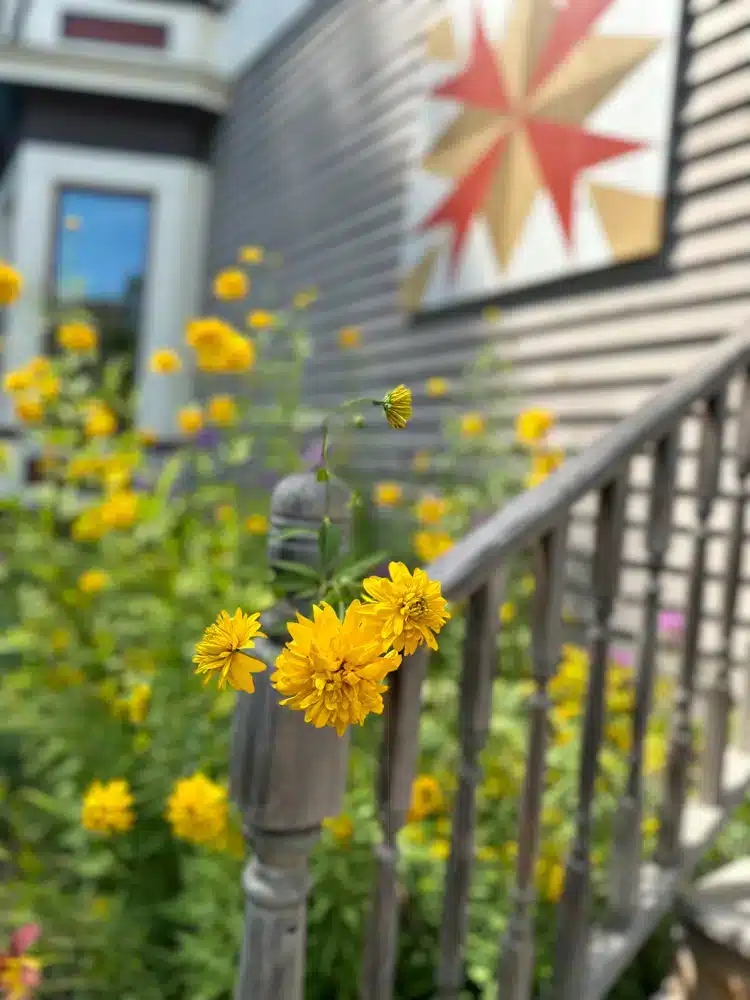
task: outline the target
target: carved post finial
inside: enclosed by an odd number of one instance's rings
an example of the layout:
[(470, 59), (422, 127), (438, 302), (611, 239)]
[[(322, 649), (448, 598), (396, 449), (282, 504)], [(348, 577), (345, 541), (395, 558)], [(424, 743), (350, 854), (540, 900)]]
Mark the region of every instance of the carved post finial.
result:
[[(233, 724), (231, 774), (232, 796), (242, 811), (246, 835), (254, 855), (244, 871), (245, 927), (236, 1000), (302, 1000), (306, 941), (306, 904), (308, 892), (308, 860), (324, 819), (339, 813), (347, 776), (348, 736), (339, 737), (333, 728), (317, 729), (304, 721), (304, 715), (281, 706), (279, 696), (269, 683), (273, 665), (287, 638), (286, 624), (301, 604), (293, 593), (263, 617), (269, 638), (256, 643), (257, 656), (268, 664), (269, 671), (256, 675), (256, 693), (239, 695)], [(347, 545), (350, 529), (349, 490), (337, 479), (323, 485), (312, 472), (288, 476), (278, 484), (272, 496), (269, 553), (271, 565), (287, 562), (316, 566), (319, 556), (315, 534), (325, 513), (341, 532), (342, 544)]]

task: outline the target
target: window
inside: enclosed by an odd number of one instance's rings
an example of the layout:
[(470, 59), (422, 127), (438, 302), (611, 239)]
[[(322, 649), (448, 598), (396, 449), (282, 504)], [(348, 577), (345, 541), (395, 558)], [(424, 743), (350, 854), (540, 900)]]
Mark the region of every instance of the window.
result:
[(86, 189), (64, 188), (60, 193), (57, 206), (52, 297), (54, 312), (61, 314), (72, 308), (83, 308), (93, 316), (99, 329), (103, 357), (128, 354), (134, 359), (141, 322), (143, 287), (147, 276), (151, 204), (149, 196)]

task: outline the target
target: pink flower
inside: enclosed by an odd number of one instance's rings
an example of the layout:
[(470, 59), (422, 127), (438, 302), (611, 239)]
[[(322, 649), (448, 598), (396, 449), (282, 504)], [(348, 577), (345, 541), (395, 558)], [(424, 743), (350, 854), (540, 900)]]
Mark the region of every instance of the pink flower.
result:
[(658, 621), (659, 633), (666, 637), (673, 640), (678, 638), (684, 630), (685, 624), (685, 619), (682, 612), (665, 610), (660, 613)]
[(5, 1000), (26, 1000), (31, 997), (32, 991), (38, 987), (41, 981), (41, 965), (39, 960), (25, 955), (26, 951), (36, 942), (41, 932), (38, 924), (30, 923), (19, 928), (11, 936), (7, 953), (0, 953), (0, 992)]
[(614, 663), (619, 666), (628, 668), (633, 666), (633, 652), (629, 649), (620, 647), (618, 648), (614, 648), (611, 652), (611, 657)]

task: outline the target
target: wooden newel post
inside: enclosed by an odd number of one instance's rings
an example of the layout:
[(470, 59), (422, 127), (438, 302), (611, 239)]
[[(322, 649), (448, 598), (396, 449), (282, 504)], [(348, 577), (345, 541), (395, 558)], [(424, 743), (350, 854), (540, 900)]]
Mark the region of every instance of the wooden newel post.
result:
[[(233, 725), (231, 765), (231, 795), (243, 813), (245, 834), (253, 856), (244, 870), (245, 924), (236, 1000), (303, 1000), (309, 855), (320, 835), (321, 821), (340, 812), (345, 785), (349, 742), (332, 728), (317, 729), (304, 721), (304, 713), (280, 706), (280, 697), (270, 684), (273, 664), (288, 638), (286, 623), (294, 619), (297, 608), (305, 614), (310, 608), (291, 598), (275, 606), (262, 620), (269, 639), (257, 642), (253, 654), (268, 664), (269, 671), (255, 675), (256, 692), (239, 695)], [(281, 561), (315, 566), (319, 556), (315, 536), (325, 510), (325, 488), (311, 472), (287, 477), (278, 484), (272, 496), (268, 555), (272, 564)], [(347, 544), (350, 529), (349, 492), (339, 481), (329, 482), (329, 516), (341, 531), (342, 543)]]

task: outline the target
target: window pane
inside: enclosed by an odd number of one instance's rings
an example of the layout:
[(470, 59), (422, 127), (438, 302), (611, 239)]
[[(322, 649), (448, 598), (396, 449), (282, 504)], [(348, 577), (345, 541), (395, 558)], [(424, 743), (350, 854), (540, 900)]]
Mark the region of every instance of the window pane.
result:
[(67, 188), (60, 193), (57, 215), (53, 297), (58, 308), (83, 307), (92, 313), (99, 327), (104, 357), (126, 353), (134, 356), (141, 320), (142, 290), (147, 271), (150, 224), (150, 200), (147, 196)]

